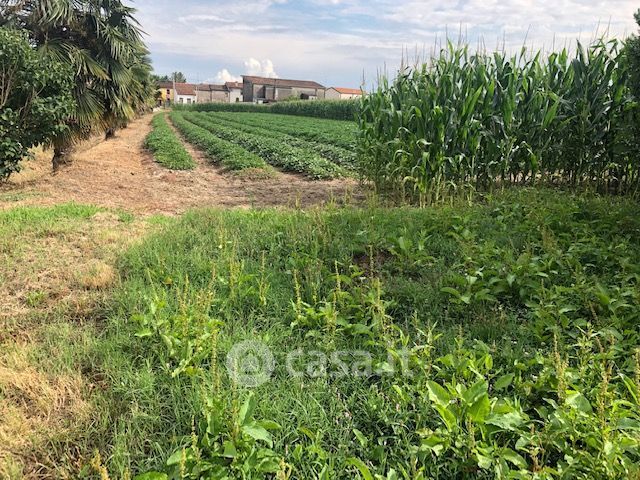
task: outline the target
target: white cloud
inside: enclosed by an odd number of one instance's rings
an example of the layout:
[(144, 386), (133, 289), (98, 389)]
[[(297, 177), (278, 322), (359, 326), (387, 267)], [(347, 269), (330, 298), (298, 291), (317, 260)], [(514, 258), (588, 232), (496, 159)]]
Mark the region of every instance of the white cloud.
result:
[(639, 6), (638, 0), (428, 0), (310, 0), (315, 8), (302, 7), (299, 2), (280, 0), (248, 0), (244, 2), (182, 0), (180, 13), (186, 21), (166, 22), (166, 16), (175, 3), (171, 0), (136, 0), (140, 15), (155, 61), (163, 62), (161, 70), (171, 71), (182, 68), (190, 77), (198, 74), (202, 64), (214, 64), (217, 70), (225, 67), (232, 76), (242, 71), (257, 75), (312, 79), (326, 84), (358, 85), (364, 72), (368, 80), (374, 79), (378, 71), (394, 71), (404, 53), (412, 57), (414, 51), (428, 54), (448, 36), (456, 41), (460, 33), (472, 46), (485, 44), (488, 49), (504, 46), (511, 51), (520, 48), (524, 41), (533, 48), (573, 45), (576, 38), (589, 42), (598, 29), (602, 35), (608, 27), (610, 35), (620, 38), (636, 31), (633, 13)]
[(258, 76), (270, 78), (278, 78), (278, 75), (275, 71), (273, 62), (269, 58), (261, 61), (256, 59), (252, 57), (244, 62), (245, 67), (245, 71), (247, 75)]
[(231, 74), (228, 69), (224, 68), (216, 74), (216, 75), (213, 79), (207, 80), (206, 84), (207, 83), (222, 84), (228, 82), (242, 82), (242, 76), (236, 76)]

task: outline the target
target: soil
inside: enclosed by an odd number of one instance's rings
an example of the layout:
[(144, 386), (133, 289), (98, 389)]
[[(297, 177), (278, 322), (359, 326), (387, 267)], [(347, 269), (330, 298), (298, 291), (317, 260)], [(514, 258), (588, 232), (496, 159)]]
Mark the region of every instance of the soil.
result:
[(310, 206), (334, 201), (340, 203), (363, 197), (355, 180), (312, 181), (298, 175), (278, 172), (268, 177), (226, 172), (214, 165), (199, 152), (186, 145), (198, 165), (194, 171), (171, 171), (157, 164), (143, 146), (144, 139), (151, 129), (151, 114), (133, 122), (110, 140), (94, 139), (79, 146), (73, 156), (73, 162), (53, 175), (51, 167), (51, 152), (38, 151), (33, 160), (25, 162), (23, 171), (0, 186), (0, 210), (21, 205), (50, 205), (71, 202), (123, 209), (137, 214), (179, 214), (194, 207), (235, 207)]

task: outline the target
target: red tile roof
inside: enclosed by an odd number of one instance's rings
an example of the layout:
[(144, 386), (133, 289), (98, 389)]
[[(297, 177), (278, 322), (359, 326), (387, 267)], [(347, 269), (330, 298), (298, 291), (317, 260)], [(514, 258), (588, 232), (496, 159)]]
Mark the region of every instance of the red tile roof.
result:
[(282, 87), (304, 88), (317, 89), (324, 89), (325, 87), (318, 83), (313, 81), (297, 80), (274, 78), (269, 78), (253, 76), (243, 76), (244, 80), (255, 84)]
[(363, 95), (363, 93), (361, 89), (344, 88), (340, 87), (331, 87), (335, 90), (341, 94), (350, 95)]
[(243, 87), (243, 83), (239, 82), (226, 82), (225, 85), (227, 88), (228, 89), (242, 89)]
[(177, 95), (190, 96), (194, 96), (196, 95), (195, 90), (196, 85), (192, 84), (184, 83), (176, 83), (175, 85), (175, 89), (177, 93)]

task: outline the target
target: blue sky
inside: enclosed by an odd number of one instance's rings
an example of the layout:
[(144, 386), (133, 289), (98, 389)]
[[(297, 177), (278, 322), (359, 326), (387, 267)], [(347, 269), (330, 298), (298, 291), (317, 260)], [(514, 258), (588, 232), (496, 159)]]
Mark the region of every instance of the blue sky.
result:
[(549, 48), (579, 39), (586, 41), (607, 29), (612, 37), (635, 33), (633, 14), (640, 6), (638, 0), (447, 0), (262, 0), (233, 1), (205, 0), (138, 0), (132, 3), (138, 10), (138, 17), (146, 33), (156, 72), (162, 74), (178, 70), (185, 73), (190, 82), (221, 82), (235, 79), (244, 74), (315, 80), (326, 86), (358, 87), (364, 77), (367, 85), (374, 81), (379, 70), (394, 73), (405, 51), (413, 58), (417, 52), (428, 54), (439, 39), (447, 36), (457, 39), (461, 32), (473, 46), (482, 41), (489, 50), (503, 44), (510, 49), (520, 48), (525, 40), (529, 46)]

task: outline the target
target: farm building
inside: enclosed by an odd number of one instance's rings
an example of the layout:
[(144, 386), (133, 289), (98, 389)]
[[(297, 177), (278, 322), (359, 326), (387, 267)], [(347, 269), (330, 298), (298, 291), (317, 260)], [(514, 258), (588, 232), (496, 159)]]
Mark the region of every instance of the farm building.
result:
[(197, 103), (228, 103), (229, 99), (228, 92), (225, 85), (207, 84), (199, 84), (195, 86)]
[(292, 98), (308, 100), (325, 99), (325, 87), (314, 81), (294, 80), (274, 78), (269, 78), (253, 76), (243, 76), (243, 98), (245, 102), (272, 102)]
[(235, 82), (228, 82), (222, 85), (214, 84), (199, 84), (195, 86), (196, 92), (197, 103), (231, 103), (242, 102), (243, 97), (242, 92), (242, 84)]
[(161, 105), (165, 105), (167, 106), (173, 103), (174, 94), (173, 87), (173, 82), (159, 82), (156, 87), (156, 90), (159, 94), (158, 100)]
[(196, 92), (196, 85), (192, 84), (184, 83), (175, 83), (174, 90), (174, 102), (177, 104), (189, 104), (196, 103), (197, 99)]
[(326, 90), (325, 98), (335, 100), (347, 100), (351, 99), (360, 98), (363, 94), (362, 90), (358, 89), (347, 88), (337, 87), (332, 87)]
[(227, 89), (229, 96), (229, 102), (232, 103), (243, 102), (243, 84), (238, 82), (226, 82), (225, 85)]

